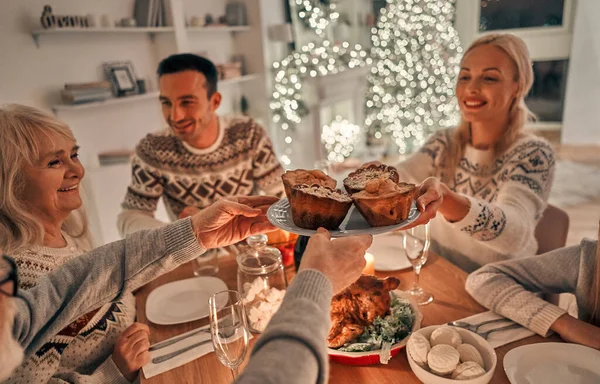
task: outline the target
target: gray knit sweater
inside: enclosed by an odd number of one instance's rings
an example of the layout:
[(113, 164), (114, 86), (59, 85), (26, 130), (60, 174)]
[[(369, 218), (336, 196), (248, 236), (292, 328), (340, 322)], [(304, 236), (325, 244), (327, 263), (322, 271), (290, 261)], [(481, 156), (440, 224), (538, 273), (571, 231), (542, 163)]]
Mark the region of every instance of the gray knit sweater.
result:
[(585, 239), (579, 245), (555, 250), (542, 255), (510, 260), (487, 265), (476, 271), (469, 276), (466, 283), (466, 289), (480, 304), (512, 320), (545, 337), (549, 334), (550, 326), (567, 311), (543, 300), (535, 293), (572, 293), (576, 296), (580, 320), (589, 321), (591, 311), (590, 294), (594, 279), (594, 268), (596, 261), (597, 241)]
[[(123, 240), (103, 246), (70, 261), (54, 271), (40, 278), (36, 287), (22, 293), (23, 300), (18, 300), (13, 334), (25, 349), (26, 355), (31, 354), (74, 319), (108, 302), (119, 300), (126, 292), (130, 292), (159, 276), (196, 257), (204, 251), (199, 245), (192, 230), (191, 219), (187, 218), (158, 229), (139, 231)], [(308, 269), (298, 274), (290, 285), (280, 309), (256, 343), (249, 363), (238, 383), (326, 383), (328, 375), (328, 359), (325, 341), (329, 326), (329, 307), (332, 295), (332, 286), (328, 279), (318, 271)], [(116, 377), (107, 377), (99, 383), (112, 383), (116, 381)]]

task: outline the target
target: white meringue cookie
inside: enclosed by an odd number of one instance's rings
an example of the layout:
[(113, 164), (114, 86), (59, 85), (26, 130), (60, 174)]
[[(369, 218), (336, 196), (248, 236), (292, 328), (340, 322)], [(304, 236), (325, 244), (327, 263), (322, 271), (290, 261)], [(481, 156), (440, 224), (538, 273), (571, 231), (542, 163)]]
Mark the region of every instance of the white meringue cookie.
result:
[(463, 343), (456, 348), (459, 353), (460, 357), (460, 361), (463, 363), (471, 361), (476, 363), (483, 368), (484, 364), (483, 359), (481, 355), (477, 349), (472, 345)]
[(446, 344), (440, 344), (432, 347), (427, 357), (429, 367), (433, 373), (440, 375), (446, 375), (452, 373), (459, 363), (459, 352), (453, 347)]
[(454, 329), (448, 326), (444, 326), (434, 330), (430, 337), (430, 343), (432, 347), (441, 344), (446, 344), (456, 348), (462, 343), (462, 338), (458, 332)]
[(426, 337), (418, 333), (413, 333), (410, 337), (407, 343), (407, 351), (410, 355), (413, 360), (419, 365), (424, 366), (427, 364), (427, 356), (431, 348), (430, 344)]
[(452, 373), (452, 379), (459, 380), (467, 380), (476, 378), (486, 373), (484, 369), (478, 364), (472, 361), (468, 361), (457, 366), (455, 370)]

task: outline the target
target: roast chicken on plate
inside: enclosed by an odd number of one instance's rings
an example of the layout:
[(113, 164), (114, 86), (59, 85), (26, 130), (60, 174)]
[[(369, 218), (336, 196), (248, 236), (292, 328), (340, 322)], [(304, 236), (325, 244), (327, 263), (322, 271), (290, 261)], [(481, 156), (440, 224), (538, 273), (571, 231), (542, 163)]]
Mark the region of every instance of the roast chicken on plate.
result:
[(331, 328), (328, 336), (327, 343), (330, 348), (338, 348), (360, 336), (367, 326), (371, 325), (378, 316), (383, 317), (389, 312), (390, 306), (390, 292), (398, 287), (400, 280), (394, 277), (390, 277), (382, 279), (369, 275), (362, 275), (358, 280), (345, 290), (334, 296), (331, 305)]

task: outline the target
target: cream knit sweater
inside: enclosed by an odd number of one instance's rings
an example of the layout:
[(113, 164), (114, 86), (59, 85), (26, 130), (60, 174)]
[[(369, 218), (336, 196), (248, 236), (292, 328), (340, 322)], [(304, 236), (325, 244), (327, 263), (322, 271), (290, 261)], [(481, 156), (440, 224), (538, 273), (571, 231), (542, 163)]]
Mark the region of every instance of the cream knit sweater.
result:
[(593, 305), (591, 301), (596, 262), (600, 262), (600, 256), (597, 241), (585, 239), (578, 245), (559, 249), (544, 254), (487, 265), (473, 273), (467, 278), (466, 289), (480, 304), (526, 327), (544, 337), (548, 336), (551, 325), (566, 311), (540, 298), (539, 293), (551, 294), (570, 293), (575, 294), (578, 310), (578, 318), (583, 321), (589, 321)]
[[(432, 249), (464, 270), (470, 272), (488, 263), (536, 254), (537, 244), (534, 234), (535, 227), (547, 204), (555, 167), (554, 151), (545, 140), (533, 135), (524, 135), (498, 157), (494, 157), (492, 150), (478, 150), (468, 144), (448, 188), (469, 198), (471, 205), (468, 214), (459, 222), (449, 222), (440, 214), (432, 222)], [(445, 153), (452, 138), (453, 128), (436, 132), (417, 153), (396, 166), (400, 174), (400, 181), (420, 183), (427, 177), (434, 176), (439, 178), (444, 167)]]

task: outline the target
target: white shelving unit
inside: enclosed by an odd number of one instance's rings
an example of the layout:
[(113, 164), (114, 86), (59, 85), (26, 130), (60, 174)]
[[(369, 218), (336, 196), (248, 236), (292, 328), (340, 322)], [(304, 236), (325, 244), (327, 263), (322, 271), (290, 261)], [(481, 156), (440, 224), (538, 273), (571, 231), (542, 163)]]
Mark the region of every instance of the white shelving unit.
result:
[(209, 33), (236, 32), (243, 32), (251, 30), (250, 26), (211, 26), (209, 27), (188, 27), (185, 29), (189, 32)]
[[(242, 56), (244, 60), (244, 70), (247, 75), (218, 82), (219, 89), (224, 95), (225, 101), (220, 109), (221, 114), (235, 112), (239, 106), (239, 100), (242, 95), (249, 99), (251, 116), (268, 123), (268, 82), (271, 61), (265, 24), (285, 22), (281, 0), (237, 0), (245, 5), (248, 25), (199, 27), (186, 26), (186, 18), (196, 15), (212, 14), (219, 17), (225, 13), (227, 0), (198, 1), (194, 0), (170, 0), (172, 19), (166, 22), (173, 27), (140, 27), (37, 29), (29, 32), (38, 47), (47, 42), (48, 47), (61, 46), (62, 52), (68, 52), (77, 60), (77, 47), (91, 45), (103, 50), (104, 55), (95, 55), (96, 62), (86, 61), (87, 65), (100, 65), (104, 60), (109, 61), (116, 59), (130, 61), (137, 70), (136, 77), (148, 80), (149, 93), (75, 105), (59, 104), (50, 106), (59, 119), (70, 125), (81, 147), (86, 149), (81, 159), (87, 169), (86, 181), (90, 195), (86, 202), (91, 232), (100, 244), (118, 239), (115, 224), (121, 201), (131, 178), (130, 164), (100, 165), (98, 154), (113, 150), (134, 148), (137, 142), (148, 133), (156, 131), (165, 127), (155, 82), (155, 67), (162, 58), (175, 53), (202, 52), (218, 64), (228, 61), (233, 56)], [(76, 81), (93, 81), (95, 73), (86, 68), (89, 77), (64, 78), (63, 82)], [(68, 8), (61, 8), (61, 12), (86, 13), (73, 6), (72, 10)], [(132, 50), (130, 56), (126, 47), (130, 44), (142, 49)], [(58, 92), (61, 84), (57, 83), (54, 89)], [(95, 13), (111, 12), (108, 8)], [(145, 34), (150, 37), (152, 44), (144, 38)], [(120, 17), (127, 14), (112, 12)], [(43, 46), (37, 51), (42, 52), (47, 47)]]
[(174, 33), (174, 27), (121, 27), (119, 28), (115, 27), (113, 28), (61, 28), (39, 29), (32, 31), (32, 37), (37, 47), (40, 48), (40, 36), (45, 35), (74, 35), (97, 34), (124, 34), (137, 33), (148, 34), (153, 41), (155, 36), (158, 33)]
[[(160, 94), (157, 90), (143, 94), (116, 98), (110, 98), (103, 101), (99, 101), (79, 104), (61, 104), (53, 105), (52, 108), (55, 114), (61, 111), (67, 111), (80, 110), (115, 105), (120, 105), (135, 102), (146, 100), (156, 100)], [(228, 79), (219, 81), (217, 85), (226, 87), (228, 86), (254, 80), (258, 78), (258, 75), (246, 75), (236, 78)]]
[(61, 111), (67, 111), (80, 110), (100, 107), (120, 104), (124, 104), (146, 100), (151, 99), (155, 100), (158, 98), (159, 92), (157, 91), (142, 94), (117, 98), (110, 98), (103, 101), (99, 101), (79, 104), (61, 104), (53, 105), (52, 108), (55, 114)]

